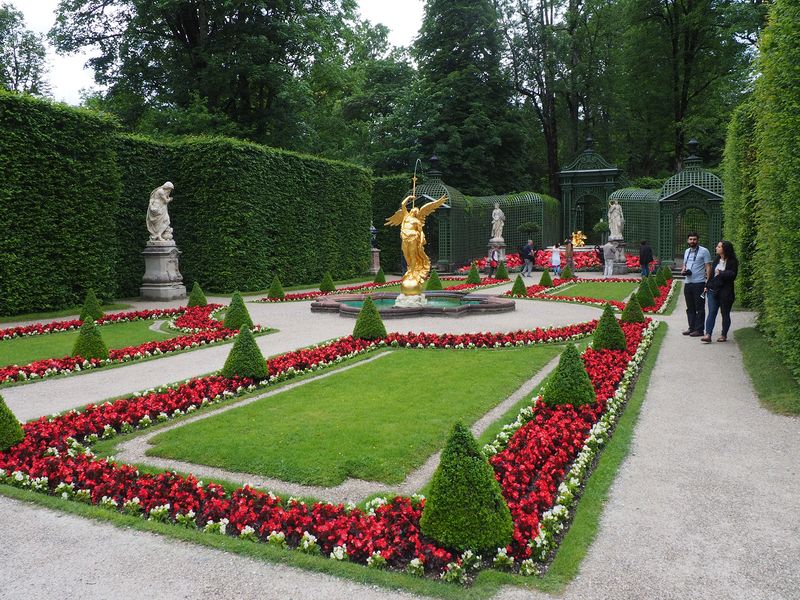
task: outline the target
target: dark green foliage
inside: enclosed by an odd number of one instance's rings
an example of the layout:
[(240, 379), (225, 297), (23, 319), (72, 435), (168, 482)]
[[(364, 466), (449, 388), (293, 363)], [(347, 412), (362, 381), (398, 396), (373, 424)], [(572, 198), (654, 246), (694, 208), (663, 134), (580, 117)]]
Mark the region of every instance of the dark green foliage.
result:
[(466, 284), (479, 284), (481, 281), (480, 275), (477, 268), (476, 264), (473, 262), (471, 266), (470, 270), (466, 279)]
[(527, 296), (527, 288), (523, 279), (521, 275), (517, 275), (511, 292), (512, 296), (524, 297)]
[(800, 96), (800, 43), (800, 4), (794, 0), (778, 0), (770, 7), (770, 21), (761, 38), (759, 66), (762, 74), (756, 81), (756, 97), (758, 110), (756, 120), (757, 157), (758, 165), (756, 195), (757, 217), (756, 256), (753, 266), (756, 276), (756, 286), (763, 295), (759, 315), (759, 326), (781, 354), (796, 378), (800, 379), (800, 264), (797, 258), (800, 221), (800, 116), (797, 100)]
[[(0, 315), (56, 309), (79, 305), (90, 287), (102, 298), (113, 298), (116, 294), (115, 267), (119, 249), (114, 231), (120, 189), (120, 179), (114, 156), (115, 124), (108, 118), (79, 109), (0, 91), (0, 254)], [(144, 210), (138, 215), (137, 228), (144, 229)]]
[(88, 319), (95, 320), (95, 321), (104, 315), (99, 302), (92, 288), (90, 288), (87, 293), (84, 302), (82, 310), (79, 317), (80, 321), (85, 321)]
[(509, 279), (509, 275), (504, 261), (500, 261), (495, 274), (494, 278), (499, 279)]
[(588, 374), (586, 371), (578, 350), (574, 344), (569, 343), (563, 351), (558, 365), (553, 375), (543, 391), (542, 401), (551, 406), (566, 404), (579, 405), (592, 403), (596, 401), (596, 394)]
[(373, 283), (377, 284), (381, 284), (386, 283), (386, 280), (384, 272), (382, 267), (380, 267), (374, 278)]
[(562, 279), (570, 279), (574, 278), (574, 274), (571, 267), (570, 266), (566, 266), (563, 270), (560, 277)]
[(655, 280), (655, 276), (651, 274), (646, 279), (649, 288), (654, 298), (660, 297), (660, 290), (656, 281)]
[(430, 490), (420, 520), (420, 528), (423, 533), (443, 546), (460, 551), (470, 549), (477, 552), (492, 551), (509, 544), (512, 538), (513, 526), (510, 512), (503, 497), (501, 489), (494, 476), (494, 471), (482, 455), (475, 439), (467, 427), (459, 422), (454, 427), (442, 453), (440, 463), (433, 477)]
[(267, 297), (273, 299), (281, 299), (285, 298), (285, 293), (283, 289), (281, 281), (278, 275), (275, 275), (270, 285), (268, 292)]
[(553, 287), (553, 282), (549, 270), (544, 270), (538, 284), (547, 287)]
[(645, 317), (637, 298), (637, 293), (633, 293), (622, 312), (620, 321), (628, 323), (639, 322), (644, 322)]
[(245, 327), (239, 331), (221, 372), (223, 377), (247, 377), (257, 380), (267, 379), (269, 375), (266, 362), (252, 332), (249, 328)]
[(193, 285), (188, 299), (187, 306), (190, 307), (200, 307), (207, 306), (207, 300), (205, 295), (198, 282), (196, 280)]
[(24, 439), (24, 433), (18, 420), (7, 406), (2, 396), (0, 396), (0, 452), (5, 452)]
[(328, 293), (334, 291), (336, 287), (330, 272), (326, 272), (320, 284), (319, 289), (321, 292)]
[(109, 355), (107, 346), (103, 340), (99, 329), (93, 320), (90, 318), (84, 321), (80, 329), (79, 334), (72, 351), (72, 356), (78, 356), (87, 359), (95, 358), (100, 359), (107, 359)]
[(225, 328), (233, 330), (249, 329), (254, 325), (245, 304), (239, 292), (237, 290), (233, 295), (230, 303), (225, 313), (223, 324)]
[(660, 286), (666, 285), (668, 283), (667, 274), (668, 269), (662, 266), (656, 273), (655, 276), (656, 283)]
[(664, 274), (664, 279), (665, 283), (669, 281), (673, 278), (672, 272), (670, 268), (666, 266), (661, 266), (661, 270)]
[(354, 339), (360, 339), (371, 340), (385, 338), (387, 334), (385, 327), (377, 308), (372, 300), (371, 296), (366, 296), (356, 321), (352, 335)]
[(757, 237), (757, 217), (758, 211), (756, 191), (756, 180), (758, 167), (755, 131), (758, 111), (754, 101), (751, 97), (735, 110), (729, 125), (724, 157), (724, 184), (725, 194), (723, 203), (724, 215), (724, 238), (732, 242), (739, 261), (737, 278), (735, 282), (736, 299), (745, 307), (756, 308), (762, 303), (761, 295), (762, 290), (757, 283), (757, 278), (755, 258)]
[(377, 246), (381, 251), (381, 266), (389, 272), (399, 272), (401, 268), (401, 241), (398, 227), (384, 225), (385, 221), (397, 211), (402, 200), (410, 191), (411, 187), (410, 177), (402, 175), (373, 178), (372, 197), (372, 222), (378, 231), (376, 235)]
[(442, 290), (443, 288), (441, 281), (438, 275), (438, 273), (435, 269), (430, 271), (430, 275), (425, 288), (427, 291), (431, 291)]
[(615, 350), (626, 350), (626, 338), (615, 316), (614, 311), (611, 305), (606, 303), (604, 307), (603, 312), (593, 336), (593, 348), (596, 350), (606, 349)]
[(655, 305), (655, 301), (647, 281), (643, 280), (640, 285), (636, 293), (637, 299), (641, 307), (644, 308), (650, 307)]

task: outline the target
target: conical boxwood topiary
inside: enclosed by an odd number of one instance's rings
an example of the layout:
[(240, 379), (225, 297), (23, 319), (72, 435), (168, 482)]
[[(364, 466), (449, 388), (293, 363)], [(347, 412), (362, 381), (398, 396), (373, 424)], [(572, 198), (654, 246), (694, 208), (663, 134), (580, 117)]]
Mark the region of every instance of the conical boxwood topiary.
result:
[(386, 283), (386, 280), (384, 272), (381, 266), (376, 274), (373, 283), (379, 284)]
[(512, 288), (511, 293), (512, 296), (525, 297), (527, 296), (527, 288), (521, 275), (517, 275), (516, 279)]
[(240, 330), (253, 327), (253, 323), (245, 304), (239, 292), (237, 290), (233, 295), (230, 303), (225, 313), (223, 324), (225, 328), (233, 330)]
[(623, 311), (621, 317), (621, 322), (632, 323), (636, 322), (640, 323), (645, 321), (645, 317), (637, 298), (637, 294), (633, 293), (630, 298)]
[(433, 291), (442, 290), (443, 288), (441, 281), (436, 270), (432, 270), (430, 273), (430, 276), (426, 284), (426, 291)]
[(606, 303), (604, 309), (593, 336), (593, 348), (596, 350), (606, 349), (615, 350), (626, 350), (626, 338), (614, 314), (613, 308), (610, 304)]
[(267, 379), (269, 374), (266, 362), (252, 332), (249, 328), (245, 327), (239, 331), (221, 372), (223, 377), (247, 377), (257, 380)]
[(282, 287), (282, 283), (276, 274), (272, 281), (268, 291), (268, 298), (273, 299), (284, 299), (285, 295), (284, 291)]
[(642, 308), (646, 308), (655, 305), (655, 303), (652, 293), (648, 284), (646, 280), (643, 280), (640, 285), (638, 289), (637, 295), (637, 299), (639, 303)]
[(72, 356), (78, 356), (85, 359), (97, 358), (98, 359), (107, 359), (109, 356), (108, 349), (95, 322), (89, 317), (82, 325), (72, 351)]
[(371, 297), (367, 296), (364, 301), (361, 309), (357, 318), (353, 333), (353, 338), (360, 339), (371, 340), (385, 338), (387, 334), (384, 324), (378, 311)]
[(18, 420), (7, 406), (2, 396), (0, 396), (0, 452), (6, 452), (13, 446), (21, 442), (24, 438), (24, 432)]
[(480, 275), (477, 268), (476, 264), (473, 262), (471, 266), (470, 270), (466, 279), (466, 284), (479, 284), (481, 281)]
[(666, 285), (668, 281), (665, 267), (661, 267), (655, 274), (657, 284), (660, 286)]
[(656, 281), (654, 275), (649, 275), (647, 278), (648, 285), (652, 294), (655, 299), (660, 295), (660, 290)]
[(506, 262), (500, 261), (497, 268), (494, 279), (510, 279), (505, 263)]
[(319, 287), (319, 290), (324, 293), (330, 293), (336, 289), (334, 282), (330, 273), (326, 272), (324, 275)]
[(82, 322), (90, 319), (95, 321), (104, 315), (99, 302), (92, 288), (90, 288), (87, 293), (84, 302), (79, 318)]
[(538, 284), (547, 287), (553, 287), (553, 282), (549, 270), (544, 270)]
[(563, 269), (561, 276), (561, 279), (570, 279), (574, 278), (574, 274), (572, 269), (569, 265)]
[(202, 307), (207, 306), (207, 299), (205, 295), (198, 282), (196, 280), (193, 285), (188, 299), (187, 306), (190, 307)]
[(445, 547), (462, 551), (468, 549), (478, 552), (491, 551), (509, 544), (512, 540), (513, 526), (511, 515), (492, 468), (481, 454), (476, 441), (469, 430), (461, 423), (456, 423), (442, 453), (440, 463), (433, 477), (429, 493), (420, 520), (420, 528), (423, 534)]
[(561, 355), (559, 363), (552, 377), (543, 391), (542, 400), (546, 405), (555, 406), (565, 404), (570, 404), (574, 406), (592, 403), (596, 401), (596, 393), (576, 346), (570, 342)]
[(664, 274), (665, 283), (669, 281), (673, 278), (671, 269), (666, 266), (667, 265), (663, 265), (661, 268), (661, 272), (662, 270)]

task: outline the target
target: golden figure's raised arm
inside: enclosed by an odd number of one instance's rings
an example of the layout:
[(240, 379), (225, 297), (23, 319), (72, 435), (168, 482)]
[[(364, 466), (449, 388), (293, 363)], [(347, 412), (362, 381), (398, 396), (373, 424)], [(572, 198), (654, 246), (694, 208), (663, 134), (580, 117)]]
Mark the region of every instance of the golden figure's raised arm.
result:
[(384, 225), (389, 226), (400, 226), (403, 220), (408, 213), (408, 211), (406, 208), (406, 203), (411, 200), (415, 198), (413, 195), (409, 195), (401, 201), (400, 208), (390, 217), (386, 220)]

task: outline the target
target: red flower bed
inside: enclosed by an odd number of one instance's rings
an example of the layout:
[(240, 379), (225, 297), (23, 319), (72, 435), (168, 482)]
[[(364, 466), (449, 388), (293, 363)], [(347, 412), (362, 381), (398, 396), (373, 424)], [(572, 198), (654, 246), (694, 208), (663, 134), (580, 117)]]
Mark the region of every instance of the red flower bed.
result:
[[(588, 281), (599, 283), (626, 282), (640, 282), (640, 279), (626, 278), (616, 278), (584, 280), (578, 279), (561, 279), (555, 278), (553, 282), (553, 286), (549, 287), (536, 284), (526, 287), (526, 297), (539, 300), (568, 302), (598, 306), (603, 306), (607, 303), (621, 311), (625, 309), (626, 303), (607, 299), (578, 296), (562, 296), (549, 293), (555, 288), (571, 283), (577, 283)], [(658, 313), (665, 305), (671, 295), (673, 283), (671, 279), (665, 286), (659, 286), (660, 294), (655, 300), (655, 305), (642, 309), (646, 313)], [(512, 296), (510, 289), (502, 295)]]
[[(573, 259), (574, 269), (579, 271), (594, 270), (602, 270), (602, 266), (600, 261), (595, 252), (589, 252), (584, 251), (573, 253)], [(549, 270), (551, 267), (551, 250), (537, 250), (534, 255), (534, 266), (542, 270)], [(629, 271), (640, 271), (640, 264), (638, 255), (626, 254), (626, 264)], [(518, 254), (508, 254), (506, 257), (506, 264), (508, 268), (522, 267), (523, 261)], [(481, 270), (486, 268), (486, 257), (475, 259), (469, 263), (475, 262)], [(561, 250), (561, 266), (566, 265), (566, 253)], [(467, 265), (458, 269), (459, 272), (465, 272), (469, 271), (471, 265)], [(651, 264), (651, 269), (656, 265), (657, 261), (654, 260)]]
[[(232, 535), (247, 534), (264, 540), (279, 535), (293, 548), (309, 535), (313, 535), (320, 550), (327, 555), (337, 546), (345, 546), (350, 560), (363, 563), (376, 551), (393, 567), (402, 568), (413, 559), (421, 560), (427, 572), (440, 572), (454, 556), (420, 534), (419, 520), (425, 501), (399, 497), (366, 511), (325, 503), (309, 505), (243, 487), (228, 495), (221, 486), (211, 483), (201, 486), (193, 476), (182, 477), (173, 473), (140, 474), (135, 467), (92, 457), (76, 440), (88, 442), (181, 413), (256, 386), (248, 379), (210, 376), (149, 394), (86, 407), (82, 412), (74, 411), (52, 419), (42, 418), (24, 425), (25, 439), (5, 453), (0, 453), (0, 481), (44, 492), (209, 529), (214, 527)], [(628, 343), (627, 351), (586, 351), (582, 357), (596, 390), (598, 403), (584, 408), (535, 406), (533, 419), (512, 437), (507, 448), (490, 459), (515, 519), (513, 555), (522, 558), (530, 555), (527, 544), (536, 533), (541, 512), (551, 504), (559, 482), (621, 378), (628, 361), (637, 348), (644, 328), (643, 324), (622, 324)], [(320, 347), (298, 350), (268, 361), (270, 375), (277, 379), (382, 345), (451, 348), (523, 344), (559, 340), (589, 334), (596, 325), (596, 321), (561, 328), (494, 334), (439, 335), (422, 333), (394, 334), (376, 343), (346, 337)]]
[[(190, 334), (158, 341), (146, 342), (142, 344), (109, 350), (109, 360), (87, 359), (77, 356), (68, 356), (56, 359), (43, 359), (24, 365), (12, 365), (0, 368), (0, 384), (15, 381), (40, 378), (77, 371), (102, 367), (114, 363), (121, 363), (149, 356), (173, 352), (228, 339), (236, 335), (237, 331), (226, 329), (223, 324), (212, 317), (212, 313), (221, 308), (220, 304), (210, 304), (204, 307), (197, 307), (155, 310), (136, 311), (132, 313), (117, 313), (105, 316), (97, 323), (114, 323), (146, 319), (155, 319), (178, 315), (171, 326)], [(22, 335), (37, 335), (48, 332), (44, 328), (36, 333), (28, 333)], [(82, 322), (78, 321), (62, 321), (57, 324), (78, 323), (78, 328)], [(63, 331), (74, 327), (54, 328), (49, 331)], [(256, 325), (254, 331), (260, 330), (260, 326)]]

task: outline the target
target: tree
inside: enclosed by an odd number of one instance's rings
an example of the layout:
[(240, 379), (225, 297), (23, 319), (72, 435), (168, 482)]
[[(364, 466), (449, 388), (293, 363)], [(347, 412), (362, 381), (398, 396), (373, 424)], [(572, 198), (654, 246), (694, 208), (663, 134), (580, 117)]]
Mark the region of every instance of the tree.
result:
[(526, 144), (518, 114), (511, 103), (512, 87), (502, 68), (502, 41), (496, 9), (491, 0), (429, 0), (426, 4), (420, 34), (412, 49), (418, 62), (423, 94), (432, 99), (434, 113), (425, 115), (419, 132), (426, 155), (433, 152), (440, 157), (447, 182), (467, 193), (476, 195), (524, 189), (529, 182), (524, 155)]
[(7, 2), (0, 6), (0, 86), (15, 92), (44, 96), (50, 92), (49, 84), (46, 79), (46, 52), (42, 36), (26, 29), (23, 14)]

